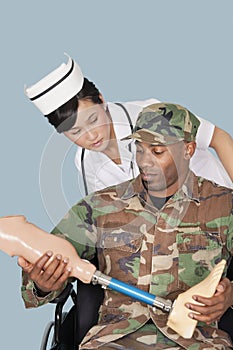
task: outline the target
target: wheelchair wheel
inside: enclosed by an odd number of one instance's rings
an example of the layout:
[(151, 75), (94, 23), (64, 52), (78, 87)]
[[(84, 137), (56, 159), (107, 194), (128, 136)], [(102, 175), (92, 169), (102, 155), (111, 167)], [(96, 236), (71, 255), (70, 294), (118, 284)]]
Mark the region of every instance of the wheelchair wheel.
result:
[(54, 327), (54, 322), (52, 321), (50, 322), (49, 322), (45, 329), (42, 340), (40, 350), (46, 350), (47, 348), (47, 346), (49, 338), (51, 332), (53, 327)]
[[(45, 329), (42, 340), (40, 350), (66, 350), (66, 349), (62, 344), (58, 344), (56, 343), (54, 333), (53, 335), (50, 347), (48, 347), (48, 344), (49, 338), (56, 322), (52, 321), (48, 323)], [(68, 313), (69, 312), (63, 312), (62, 315), (62, 322), (64, 321)]]

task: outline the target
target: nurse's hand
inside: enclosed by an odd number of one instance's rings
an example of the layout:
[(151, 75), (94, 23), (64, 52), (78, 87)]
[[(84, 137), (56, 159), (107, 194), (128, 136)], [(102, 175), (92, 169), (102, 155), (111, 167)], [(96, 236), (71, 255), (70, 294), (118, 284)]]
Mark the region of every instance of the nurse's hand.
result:
[(43, 293), (47, 293), (58, 290), (64, 287), (64, 284), (67, 280), (71, 273), (71, 269), (68, 265), (69, 259), (65, 257), (63, 258), (59, 253), (54, 257), (49, 264), (48, 262), (53, 254), (51, 251), (48, 251), (38, 259), (36, 263), (32, 264), (20, 256), (18, 259), (18, 264), (23, 270), (23, 271), (27, 273), (29, 278), (33, 281), (38, 289)]
[[(190, 303), (186, 303), (186, 307), (195, 312), (190, 312), (189, 316), (195, 320), (205, 322), (207, 325), (215, 321), (219, 321), (222, 316), (225, 312), (233, 303), (233, 285), (227, 278), (223, 278), (218, 285), (214, 296), (210, 298), (206, 298), (199, 295), (194, 295), (192, 299), (204, 305), (198, 305)], [(197, 312), (198, 314), (194, 313)]]

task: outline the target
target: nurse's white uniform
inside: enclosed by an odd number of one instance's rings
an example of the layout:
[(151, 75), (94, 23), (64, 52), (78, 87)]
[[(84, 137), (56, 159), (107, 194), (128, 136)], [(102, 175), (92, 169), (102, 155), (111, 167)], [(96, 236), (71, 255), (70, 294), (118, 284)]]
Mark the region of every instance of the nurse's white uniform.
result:
[[(83, 161), (88, 192), (89, 193), (126, 181), (138, 175), (139, 171), (136, 163), (135, 154), (135, 146), (132, 140), (121, 141), (121, 139), (131, 134), (130, 124), (124, 111), (121, 107), (113, 103), (108, 103), (108, 107), (112, 118), (121, 158), (122, 164), (118, 165), (113, 162), (104, 153), (100, 152), (85, 150)], [(232, 188), (232, 182), (221, 163), (208, 149), (214, 130), (214, 125), (207, 121), (198, 117), (201, 123), (199, 127), (196, 140), (197, 142), (197, 147), (194, 155), (191, 159), (190, 168), (196, 175), (204, 177), (221, 185)], [(135, 101), (122, 103), (129, 113), (133, 126), (134, 126), (139, 113), (143, 107), (151, 104), (161, 102), (155, 99), (150, 99), (143, 101)], [(75, 165), (82, 175), (81, 164), (81, 155), (82, 149), (78, 147), (75, 157)], [(132, 152), (130, 152), (129, 147), (130, 142), (131, 144)]]

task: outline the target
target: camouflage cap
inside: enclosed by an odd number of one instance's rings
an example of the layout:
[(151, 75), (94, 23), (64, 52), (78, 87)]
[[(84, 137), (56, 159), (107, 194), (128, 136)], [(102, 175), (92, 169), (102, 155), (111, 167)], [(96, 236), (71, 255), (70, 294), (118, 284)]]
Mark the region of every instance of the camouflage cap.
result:
[(145, 142), (153, 145), (157, 145), (164, 144), (162, 145), (172, 144), (183, 140), (189, 142), (195, 140), (196, 135), (200, 122), (197, 117), (184, 107), (180, 105), (168, 103), (157, 103), (145, 107), (139, 114), (132, 134), (122, 139), (123, 140), (130, 139), (134, 139), (140, 142)]

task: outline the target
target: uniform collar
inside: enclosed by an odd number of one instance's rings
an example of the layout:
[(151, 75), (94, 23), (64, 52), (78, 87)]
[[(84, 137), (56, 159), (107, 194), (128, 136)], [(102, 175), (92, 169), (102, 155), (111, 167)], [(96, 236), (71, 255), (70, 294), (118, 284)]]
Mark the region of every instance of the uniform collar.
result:
[(180, 200), (184, 198), (188, 198), (190, 200), (194, 201), (198, 203), (200, 202), (199, 196), (200, 180), (192, 171), (189, 171), (189, 172), (182, 186), (173, 196), (174, 200)]
[[(199, 191), (201, 178), (199, 178), (190, 170), (183, 184), (179, 190), (169, 199), (175, 201), (183, 200), (185, 198), (193, 201), (198, 203), (200, 202), (199, 195)], [(147, 201), (147, 192), (142, 183), (141, 177), (139, 174), (135, 179), (127, 182), (125, 182), (123, 186), (117, 186), (117, 191), (119, 196), (122, 200), (126, 200), (131, 198), (135, 196), (139, 196), (143, 201)]]

